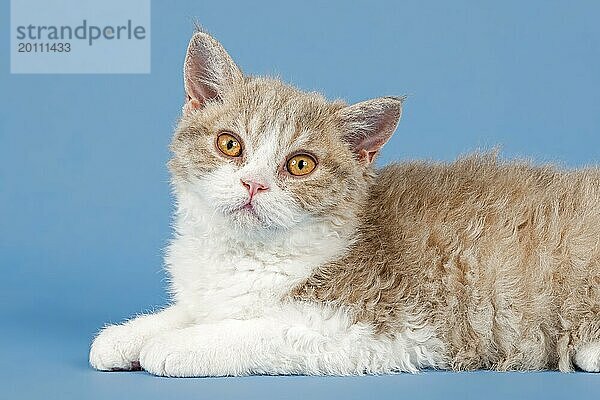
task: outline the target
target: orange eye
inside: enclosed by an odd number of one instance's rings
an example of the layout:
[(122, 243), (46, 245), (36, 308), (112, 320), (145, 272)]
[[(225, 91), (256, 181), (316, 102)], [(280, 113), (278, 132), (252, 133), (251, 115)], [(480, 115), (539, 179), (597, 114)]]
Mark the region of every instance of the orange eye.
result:
[(316, 160), (311, 156), (307, 154), (298, 154), (288, 159), (287, 164), (287, 169), (290, 174), (297, 176), (302, 176), (306, 175), (310, 173), (315, 169), (316, 165)]
[(242, 148), (241, 144), (238, 139), (234, 136), (228, 133), (221, 133), (217, 139), (217, 146), (222, 153), (230, 157), (236, 157), (240, 156), (242, 152)]

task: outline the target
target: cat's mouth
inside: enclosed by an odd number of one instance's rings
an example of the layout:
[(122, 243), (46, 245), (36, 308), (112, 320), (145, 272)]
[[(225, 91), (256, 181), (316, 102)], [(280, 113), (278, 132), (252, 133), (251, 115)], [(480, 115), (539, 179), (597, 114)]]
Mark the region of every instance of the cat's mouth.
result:
[(244, 215), (247, 215), (259, 220), (261, 219), (259, 215), (258, 211), (255, 206), (251, 201), (248, 201), (245, 203), (236, 210), (235, 209), (234, 213), (240, 213)]

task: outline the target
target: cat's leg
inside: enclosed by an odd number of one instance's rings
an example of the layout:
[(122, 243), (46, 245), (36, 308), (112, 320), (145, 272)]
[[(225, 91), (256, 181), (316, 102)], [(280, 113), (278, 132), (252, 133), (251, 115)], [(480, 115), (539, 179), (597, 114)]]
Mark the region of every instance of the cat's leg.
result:
[(578, 346), (575, 352), (574, 362), (581, 370), (589, 372), (600, 372), (600, 341), (598, 342), (586, 343)]
[(192, 322), (183, 308), (175, 305), (153, 314), (147, 314), (136, 317), (122, 324), (107, 326), (100, 331), (92, 343), (89, 356), (89, 363), (95, 369), (107, 371), (139, 369), (139, 353), (144, 344), (151, 338), (160, 334), (187, 326)]
[(433, 331), (422, 328), (398, 333), (394, 339), (375, 334), (371, 325), (353, 322), (346, 313), (340, 310), (303, 310), (289, 309), (264, 317), (246, 320), (225, 320), (217, 323), (196, 325), (161, 335), (149, 340), (141, 351), (140, 362), (143, 369), (155, 375), (180, 377), (203, 376), (235, 376), (253, 374), (267, 374), (346, 375), (403, 371), (415, 372), (422, 366), (442, 367), (442, 354), (440, 342), (433, 337)]

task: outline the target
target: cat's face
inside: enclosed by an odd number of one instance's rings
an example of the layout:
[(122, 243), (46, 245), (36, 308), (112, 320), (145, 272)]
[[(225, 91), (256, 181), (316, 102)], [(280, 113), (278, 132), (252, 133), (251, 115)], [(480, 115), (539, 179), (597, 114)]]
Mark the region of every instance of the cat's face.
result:
[(189, 44), (185, 72), (187, 101), (171, 147), (174, 155), (170, 165), (176, 186), (194, 192), (199, 199), (214, 212), (224, 217), (233, 227), (250, 231), (292, 229), (300, 223), (315, 220), (344, 224), (355, 215), (367, 192), (372, 158), (393, 132), (400, 116), (400, 100), (393, 98), (382, 98), (347, 107), (341, 102), (328, 102), (319, 94), (301, 92), (274, 79), (244, 77), (219, 43), (204, 33), (197, 33)]

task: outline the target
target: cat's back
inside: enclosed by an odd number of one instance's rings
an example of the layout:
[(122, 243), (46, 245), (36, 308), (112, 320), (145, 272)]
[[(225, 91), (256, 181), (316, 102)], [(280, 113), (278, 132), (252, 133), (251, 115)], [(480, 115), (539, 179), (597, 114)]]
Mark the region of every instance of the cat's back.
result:
[(587, 168), (575, 170), (560, 170), (553, 166), (536, 166), (524, 161), (509, 162), (501, 161), (492, 153), (471, 155), (450, 163), (412, 162), (393, 164), (380, 170), (376, 181), (371, 190), (371, 201), (380, 205), (371, 209), (384, 214), (370, 216), (393, 221), (401, 218), (439, 220), (449, 223), (484, 217), (489, 218), (486, 222), (491, 223), (494, 219), (523, 218), (528, 213), (553, 209), (560, 212), (559, 217), (576, 217), (597, 216), (600, 209), (600, 168)]

